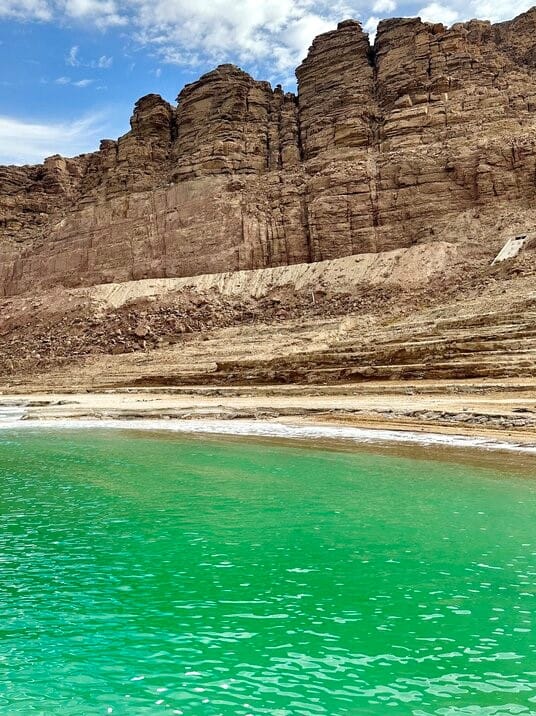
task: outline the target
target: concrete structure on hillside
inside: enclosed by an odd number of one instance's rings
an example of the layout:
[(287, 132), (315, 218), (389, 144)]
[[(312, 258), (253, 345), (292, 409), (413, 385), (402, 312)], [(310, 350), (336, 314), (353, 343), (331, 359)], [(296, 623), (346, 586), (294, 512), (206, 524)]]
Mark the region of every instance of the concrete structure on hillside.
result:
[(495, 258), (491, 264), (494, 265), (503, 261), (517, 257), (522, 252), (526, 250), (529, 246), (536, 247), (536, 233), (528, 233), (511, 237), (505, 244), (499, 253)]

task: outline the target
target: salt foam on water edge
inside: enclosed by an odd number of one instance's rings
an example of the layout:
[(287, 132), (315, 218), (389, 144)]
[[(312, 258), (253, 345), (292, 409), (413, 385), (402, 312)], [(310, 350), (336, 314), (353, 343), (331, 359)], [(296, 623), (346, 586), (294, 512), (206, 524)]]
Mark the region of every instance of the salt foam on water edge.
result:
[(189, 433), (253, 436), (304, 439), (340, 439), (363, 443), (387, 442), (475, 448), (490, 450), (502, 450), (536, 454), (536, 444), (522, 444), (479, 437), (473, 437), (426, 432), (314, 425), (296, 425), (257, 420), (179, 419), (172, 420), (150, 419), (121, 420), (117, 419), (71, 419), (23, 420), (24, 408), (2, 408), (0, 412), (0, 430), (28, 428), (77, 429), (94, 429), (99, 428), (162, 431)]
[(25, 413), (25, 406), (17, 405), (10, 406), (2, 405), (0, 408), (0, 424), (4, 424), (4, 422), (8, 422), (17, 421), (22, 419)]

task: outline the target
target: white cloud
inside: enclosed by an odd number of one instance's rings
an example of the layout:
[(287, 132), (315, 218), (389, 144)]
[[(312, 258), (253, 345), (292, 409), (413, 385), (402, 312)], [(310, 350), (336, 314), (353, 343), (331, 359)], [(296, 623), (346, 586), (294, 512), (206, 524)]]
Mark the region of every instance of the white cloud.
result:
[[(106, 30), (122, 27), (125, 34), (147, 48), (152, 55), (164, 62), (188, 66), (200, 65), (205, 67), (222, 62), (235, 62), (251, 69), (260, 68), (263, 75), (272, 73), (272, 79), (286, 77), (303, 58), (315, 35), (335, 27), (340, 20), (352, 17), (363, 20), (365, 29), (374, 34), (378, 18), (397, 12), (401, 15), (420, 15), (424, 20), (448, 24), (476, 17), (498, 21), (507, 19), (528, 9), (535, 0), (423, 0), (424, 6), (415, 14), (415, 4), (398, 0), (232, 0), (105, 0), (0, 0), (0, 16), (26, 20), (52, 21), (69, 25), (81, 24)], [(112, 58), (105, 56), (91, 62), (81, 62), (76, 45), (72, 47), (67, 58), (69, 65), (106, 69), (112, 64)]]
[(103, 55), (96, 61), (90, 65), (102, 69), (108, 69), (112, 66), (113, 62), (113, 57), (104, 55)]
[(79, 50), (79, 46), (77, 45), (71, 47), (67, 56), (66, 60), (66, 64), (75, 67), (79, 65), (80, 61), (78, 57)]
[(390, 13), (394, 11), (397, 7), (397, 3), (393, 0), (376, 0), (372, 7), (372, 11), (375, 13)]
[(194, 4), (189, 0), (137, 0), (133, 22), (139, 29), (139, 38), (142, 43), (155, 46), (163, 61), (192, 64), (198, 56), (213, 63), (230, 60), (245, 64), (253, 62), (275, 62), (275, 69), (280, 71), (295, 66), (305, 55), (315, 35), (334, 28), (338, 21), (357, 14), (346, 2), (323, 0), (272, 0), (266, 3), (255, 0), (215, 0)]
[[(0, 0), (0, 17), (9, 17), (21, 20), (36, 20), (45, 21), (58, 20), (62, 21), (72, 19), (92, 23), (97, 27), (102, 29), (113, 26), (122, 25), (128, 22), (128, 18), (119, 11), (118, 3), (114, 0)], [(123, 0), (122, 4), (132, 15), (135, 10), (136, 0)]]
[(466, 21), (473, 18), (488, 20), (492, 22), (498, 22), (510, 19), (530, 9), (534, 4), (534, 0), (471, 0), (467, 2), (460, 0), (445, 0), (441, 1), (435, 0), (422, 7), (417, 13), (425, 22), (440, 22), (448, 26), (459, 21)]
[(367, 20), (363, 25), (363, 28), (369, 35), (371, 43), (374, 39), (377, 31), (377, 27), (380, 21), (380, 18), (376, 16), (370, 16)]
[[(470, 17), (476, 17), (482, 19), (488, 19), (494, 22), (498, 22), (512, 18), (530, 9), (535, 4), (534, 0), (472, 0), (469, 7), (471, 8)], [(462, 14), (465, 20), (468, 16), (464, 11), (466, 8), (462, 5)]]
[(441, 23), (448, 26), (459, 20), (460, 17), (457, 11), (445, 5), (436, 2), (432, 2), (418, 11), (418, 14), (424, 22)]
[(84, 88), (89, 86), (95, 82), (95, 80), (86, 78), (78, 80), (73, 80), (69, 77), (65, 76), (61, 76), (54, 80), (55, 84), (66, 86), (68, 85), (81, 88)]
[(125, 24), (127, 20), (126, 16), (122, 15), (115, 0), (60, 0), (56, 0), (59, 10), (64, 12), (67, 17), (77, 20), (88, 21), (92, 21), (97, 27), (102, 29)]
[(9, 17), (21, 20), (32, 20), (47, 21), (52, 19), (52, 11), (47, 0), (0, 0), (0, 17)]
[(292, 57), (296, 60), (300, 60), (304, 58), (314, 38), (318, 35), (336, 28), (337, 19), (327, 19), (313, 13), (308, 13), (291, 24), (283, 35), (283, 46), (289, 48), (291, 53), (291, 57), (285, 67), (289, 67), (292, 62)]
[(71, 47), (65, 59), (66, 64), (73, 67), (83, 67), (101, 69), (109, 69), (113, 63), (113, 57), (111, 56), (103, 55), (94, 60), (88, 61), (83, 60), (80, 56), (80, 47), (77, 45)]
[(65, 156), (73, 156), (88, 151), (94, 150), (103, 132), (100, 115), (93, 115), (70, 122), (50, 123), (38, 123), (0, 115), (0, 164), (20, 164), (41, 162), (44, 158), (53, 154), (59, 153)]

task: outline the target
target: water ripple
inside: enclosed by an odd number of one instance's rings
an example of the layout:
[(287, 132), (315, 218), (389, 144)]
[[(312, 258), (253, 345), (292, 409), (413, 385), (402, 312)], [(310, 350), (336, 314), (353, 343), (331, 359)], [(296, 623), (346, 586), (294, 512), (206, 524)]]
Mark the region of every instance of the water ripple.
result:
[(424, 716), (531, 714), (536, 710), (535, 555), (536, 482), (470, 467), (376, 455), (252, 445), (132, 436), (115, 433), (8, 433), (0, 447), (0, 713), (66, 716), (189, 714), (196, 716), (393, 714)]

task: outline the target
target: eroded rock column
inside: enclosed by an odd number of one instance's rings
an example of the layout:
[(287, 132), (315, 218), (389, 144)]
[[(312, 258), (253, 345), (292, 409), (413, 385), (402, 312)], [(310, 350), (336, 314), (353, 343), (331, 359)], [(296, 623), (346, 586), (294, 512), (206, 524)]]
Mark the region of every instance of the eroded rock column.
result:
[(307, 160), (326, 150), (342, 149), (352, 147), (365, 147), (372, 142), (373, 136), (371, 120), (376, 114), (374, 95), (374, 75), (368, 38), (357, 21), (349, 20), (339, 24), (338, 29), (318, 36), (314, 41), (305, 60), (297, 69), (302, 157)]

